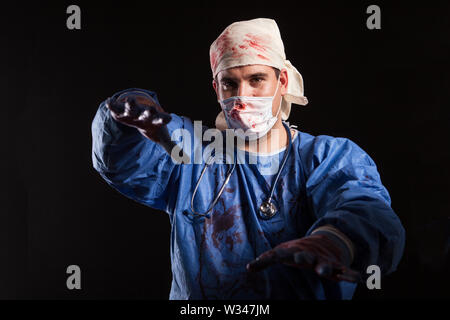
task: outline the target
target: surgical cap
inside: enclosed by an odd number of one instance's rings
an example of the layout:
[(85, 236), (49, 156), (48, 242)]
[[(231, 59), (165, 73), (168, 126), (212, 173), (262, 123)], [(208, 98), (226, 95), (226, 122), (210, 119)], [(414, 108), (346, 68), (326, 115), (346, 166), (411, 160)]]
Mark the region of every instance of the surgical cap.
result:
[[(213, 77), (214, 79), (220, 71), (227, 69), (241, 66), (259, 64), (287, 70), (288, 78), (288, 83), (287, 92), (282, 98), (281, 110), (280, 112), (283, 120), (287, 120), (289, 116), (292, 103), (301, 105), (305, 105), (309, 102), (304, 95), (303, 82), (303, 78), (299, 72), (286, 57), (283, 42), (276, 22), (273, 19), (261, 18), (251, 20), (235, 22), (228, 26), (212, 44), (210, 47), (210, 61)], [(220, 112), (216, 119), (216, 127), (223, 129), (227, 128), (223, 113), (224, 112)]]

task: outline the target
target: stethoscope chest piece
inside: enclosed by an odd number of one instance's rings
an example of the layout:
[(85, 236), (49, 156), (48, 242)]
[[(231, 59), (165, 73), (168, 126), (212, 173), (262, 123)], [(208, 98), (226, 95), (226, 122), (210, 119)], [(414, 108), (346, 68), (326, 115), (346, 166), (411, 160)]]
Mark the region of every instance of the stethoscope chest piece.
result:
[(277, 209), (274, 204), (270, 201), (265, 201), (261, 204), (260, 209), (260, 211), (262, 215), (263, 218), (267, 219), (271, 218), (277, 213)]

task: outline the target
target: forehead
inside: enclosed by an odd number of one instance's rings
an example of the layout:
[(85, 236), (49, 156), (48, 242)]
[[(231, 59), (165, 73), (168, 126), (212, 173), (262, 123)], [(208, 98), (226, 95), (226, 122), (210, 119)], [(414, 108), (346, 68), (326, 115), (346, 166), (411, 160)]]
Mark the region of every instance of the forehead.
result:
[(251, 74), (261, 73), (265, 73), (269, 75), (275, 74), (274, 73), (273, 68), (269, 66), (265, 65), (245, 65), (247, 66), (242, 66), (230, 68), (220, 71), (217, 76), (219, 80), (220, 79), (225, 77), (236, 78), (243, 78), (253, 75)]

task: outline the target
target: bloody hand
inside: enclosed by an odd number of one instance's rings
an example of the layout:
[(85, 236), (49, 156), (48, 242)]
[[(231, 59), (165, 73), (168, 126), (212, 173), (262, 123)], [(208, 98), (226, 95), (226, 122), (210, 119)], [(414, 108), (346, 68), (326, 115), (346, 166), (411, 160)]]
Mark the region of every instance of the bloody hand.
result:
[(110, 111), (113, 118), (117, 121), (128, 126), (135, 127), (144, 135), (155, 142), (159, 142), (161, 139), (161, 129), (166, 127), (164, 126), (171, 121), (171, 116), (164, 111), (150, 96), (132, 92), (123, 95), (118, 98), (108, 98), (105, 104)]
[(252, 272), (259, 271), (267, 267), (276, 263), (282, 263), (292, 266), (302, 268), (313, 269), (319, 276), (336, 281), (343, 281), (356, 282), (361, 281), (361, 277), (359, 273), (349, 268), (343, 260), (343, 253), (340, 247), (330, 238), (322, 234), (314, 234), (310, 236), (285, 242), (280, 244), (273, 249), (265, 252), (247, 265), (247, 270)]
[(166, 125), (171, 121), (172, 117), (162, 109), (150, 95), (140, 92), (128, 92), (116, 98), (108, 98), (105, 103), (113, 118), (117, 121), (125, 125), (137, 128), (142, 135), (159, 144), (164, 148), (169, 155), (172, 155), (172, 151), (179, 155), (182, 154), (181, 159), (173, 159), (177, 163), (183, 162), (189, 164), (189, 156), (182, 151), (171, 139)]

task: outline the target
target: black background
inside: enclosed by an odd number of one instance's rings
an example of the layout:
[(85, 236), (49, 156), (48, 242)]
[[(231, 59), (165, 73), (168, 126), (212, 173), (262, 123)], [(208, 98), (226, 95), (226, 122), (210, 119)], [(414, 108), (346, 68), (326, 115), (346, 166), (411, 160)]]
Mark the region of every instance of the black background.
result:
[[(404, 256), (396, 272), (382, 279), (382, 289), (377, 291), (359, 287), (354, 299), (417, 298), (448, 298), (449, 265), (444, 253), (448, 238), (448, 220), (450, 209), (449, 164), (450, 6), (443, 3), (399, 4), (395, 6), (363, 1), (355, 7), (338, 2), (332, 5), (306, 1), (261, 3), (223, 2), (219, 5), (208, 2), (177, 4), (127, 1), (119, 3), (70, 2), (2, 5), (1, 95), (3, 176), (0, 222), (0, 299), (167, 299), (170, 290), (169, 221), (165, 213), (156, 212), (121, 195), (107, 185), (91, 166), (91, 122), (101, 101), (121, 89), (139, 87), (156, 91), (164, 109), (212, 125), (219, 109), (211, 83), (211, 71), (209, 65), (209, 46), (227, 25), (235, 21), (264, 17), (276, 19), (281, 32), (287, 57), (302, 73), (305, 83), (305, 94), (311, 103), (306, 107), (294, 106), (289, 121), (301, 130), (315, 135), (324, 134), (350, 138), (370, 154), (377, 164), (383, 182), (392, 196), (392, 205), (405, 227), (407, 236)], [(72, 264), (80, 265), (82, 272), (82, 291), (66, 289), (66, 267)], [(381, 9), (382, 30), (368, 30), (366, 9), (369, 4), (379, 4)], [(68, 30), (66, 9), (71, 3), (81, 6), (82, 30)]]

